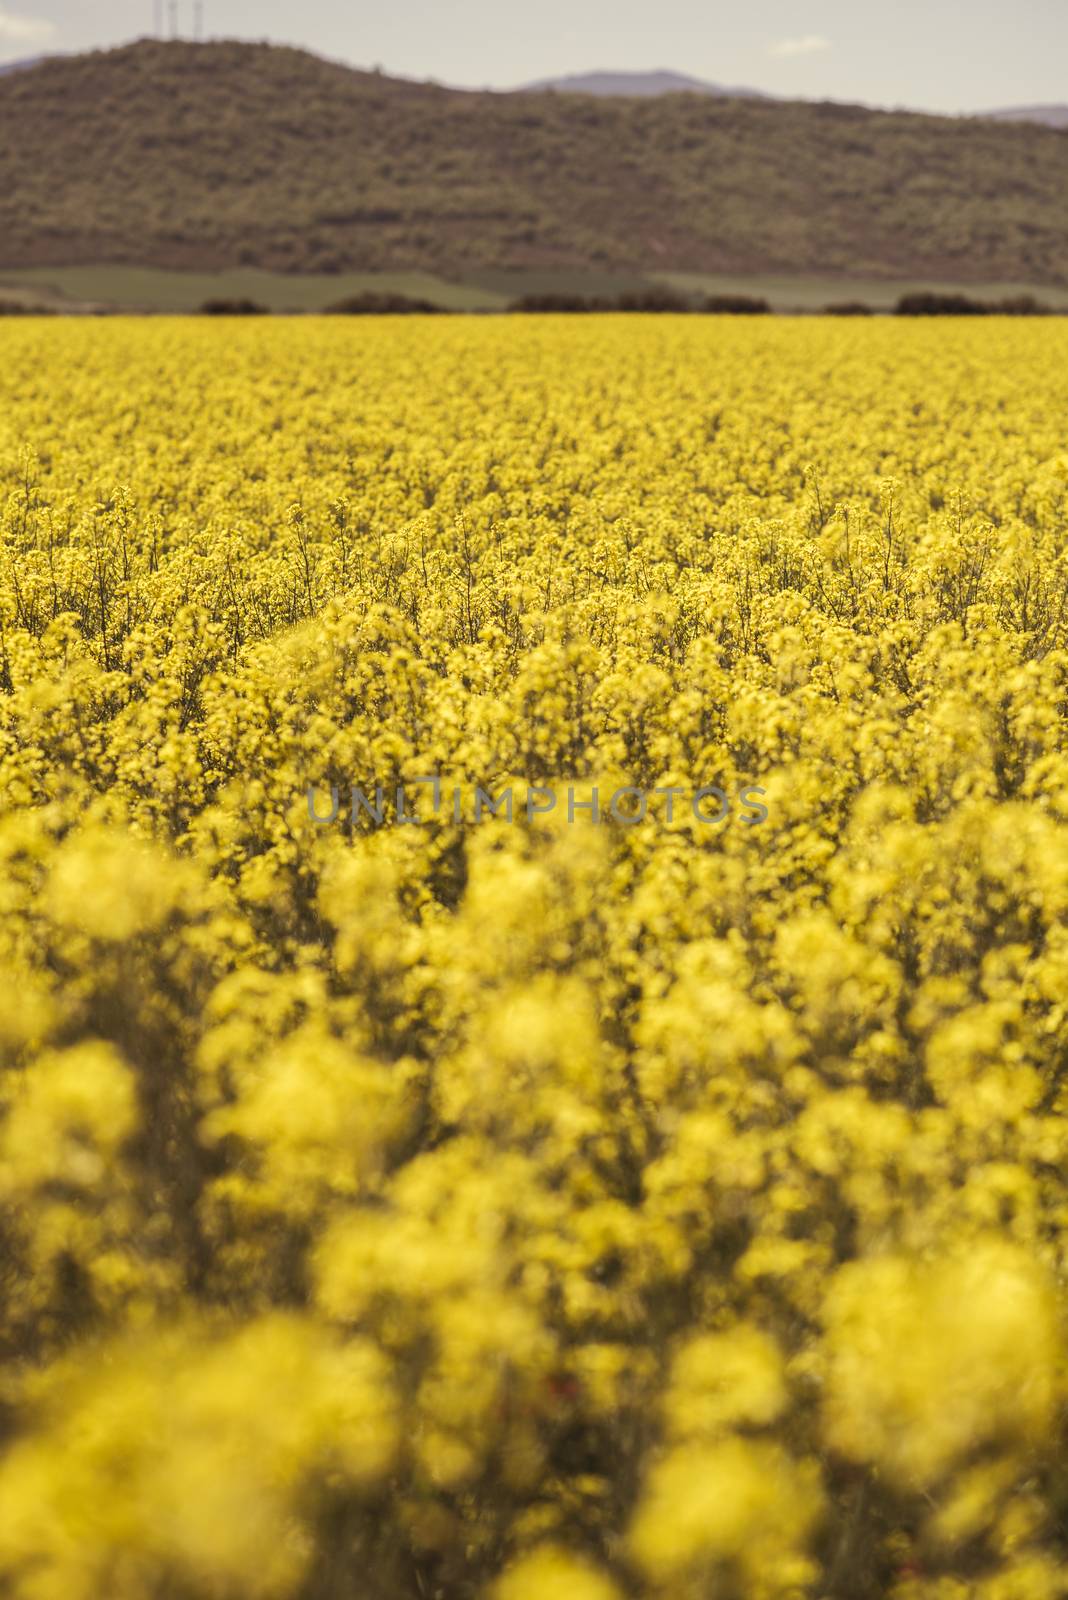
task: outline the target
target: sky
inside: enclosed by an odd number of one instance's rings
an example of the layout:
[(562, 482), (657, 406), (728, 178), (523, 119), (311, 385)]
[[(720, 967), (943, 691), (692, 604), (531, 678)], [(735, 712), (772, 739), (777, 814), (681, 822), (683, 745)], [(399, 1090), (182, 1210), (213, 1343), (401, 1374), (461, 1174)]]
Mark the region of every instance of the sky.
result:
[[(598, 0), (392, 0), (374, 6), (335, 0), (203, 0), (205, 36), (272, 40), (305, 47), (348, 64), (466, 87), (510, 88), (535, 79), (591, 70), (674, 69), (727, 86), (751, 87), (785, 97), (831, 99), (953, 113), (1068, 101), (1068, 3), (1064, 0), (823, 0)], [(0, 0), (0, 61), (120, 44), (152, 32), (158, 10), (168, 21), (172, 0)], [(176, 0), (180, 33), (192, 35), (195, 0)]]

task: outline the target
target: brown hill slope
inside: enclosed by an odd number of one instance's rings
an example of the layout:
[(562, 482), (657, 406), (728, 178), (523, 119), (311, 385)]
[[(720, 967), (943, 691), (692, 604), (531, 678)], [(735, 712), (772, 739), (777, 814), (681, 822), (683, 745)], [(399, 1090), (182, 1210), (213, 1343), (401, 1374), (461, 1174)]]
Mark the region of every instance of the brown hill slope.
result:
[(997, 278), (1050, 284), (1068, 281), (1068, 134), (1042, 127), (813, 104), (676, 95), (652, 99), (615, 99), (563, 94), (464, 92), (360, 72), (293, 50), (258, 45), (143, 42), (117, 50), (50, 60), (0, 79), (0, 267), (100, 262), (210, 268), (250, 264), (286, 271), (419, 268), (446, 274), (509, 266), (928, 275), (969, 282)]

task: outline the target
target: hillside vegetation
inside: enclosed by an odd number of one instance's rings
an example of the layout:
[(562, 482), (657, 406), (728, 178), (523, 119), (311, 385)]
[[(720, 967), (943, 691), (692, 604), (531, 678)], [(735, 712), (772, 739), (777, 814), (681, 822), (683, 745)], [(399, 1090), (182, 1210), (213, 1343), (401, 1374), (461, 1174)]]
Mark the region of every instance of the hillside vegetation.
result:
[(418, 270), (455, 275), (490, 268), (862, 274), (888, 278), (918, 273), (972, 283), (997, 278), (1040, 284), (1065, 282), (1068, 257), (1068, 168), (1064, 133), (1051, 128), (817, 104), (674, 95), (653, 99), (457, 91), (353, 70), (298, 51), (263, 45), (143, 41), (121, 49), (53, 60), (0, 79), (0, 267), (115, 263), (204, 270), (252, 266), (287, 272)]

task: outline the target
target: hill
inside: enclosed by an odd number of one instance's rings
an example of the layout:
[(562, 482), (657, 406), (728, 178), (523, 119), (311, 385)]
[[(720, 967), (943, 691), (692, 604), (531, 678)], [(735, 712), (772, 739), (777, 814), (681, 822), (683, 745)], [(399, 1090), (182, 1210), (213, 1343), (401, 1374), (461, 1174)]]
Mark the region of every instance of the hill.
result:
[(719, 97), (771, 98), (761, 91), (737, 87), (725, 87), (665, 69), (648, 72), (617, 72), (595, 71), (536, 81), (523, 87), (529, 92), (550, 91), (611, 96), (648, 97), (672, 93), (694, 93)]
[(249, 266), (281, 272), (418, 271), (454, 276), (501, 269), (813, 274), (1057, 284), (1068, 280), (1068, 166), (1064, 133), (1042, 126), (873, 110), (843, 105), (673, 94), (650, 98), (454, 90), (347, 68), (295, 50), (253, 44), (143, 41), (117, 50), (52, 59), (0, 78), (0, 268), (118, 263), (206, 271)]

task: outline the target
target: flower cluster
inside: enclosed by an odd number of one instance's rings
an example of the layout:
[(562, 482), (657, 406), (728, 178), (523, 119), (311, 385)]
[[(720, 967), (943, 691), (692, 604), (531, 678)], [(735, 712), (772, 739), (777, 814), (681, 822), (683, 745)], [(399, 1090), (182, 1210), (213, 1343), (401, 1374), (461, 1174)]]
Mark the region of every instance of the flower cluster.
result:
[[(0, 1592), (14, 1600), (668, 1600), (1052, 1600), (1068, 1591), (1065, 1296), (1068, 1276), (1068, 513), (1068, 331), (989, 319), (970, 327), (792, 320), (379, 319), (348, 327), (21, 320), (3, 333), (0, 421)], [(415, 827), (347, 800), (353, 783), (416, 788), (430, 773), (446, 798)], [(569, 798), (499, 817), (450, 800), (511, 789)], [(709, 825), (719, 793), (764, 812), (759, 826)], [(628, 826), (601, 798), (647, 795), (652, 826)], [(329, 827), (309, 816), (308, 783), (345, 795)]]

